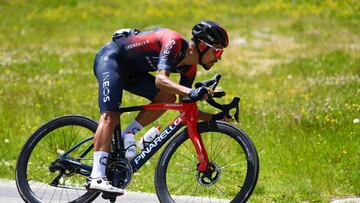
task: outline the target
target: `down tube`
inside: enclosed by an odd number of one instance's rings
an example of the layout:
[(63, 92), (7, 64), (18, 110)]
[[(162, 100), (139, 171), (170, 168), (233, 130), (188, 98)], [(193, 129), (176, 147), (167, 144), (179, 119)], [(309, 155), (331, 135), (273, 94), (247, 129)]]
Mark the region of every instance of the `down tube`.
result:
[(132, 167), (134, 171), (135, 172), (141, 168), (161, 147), (182, 127), (186, 125), (181, 122), (182, 121), (180, 117), (179, 116), (173, 123), (163, 130), (159, 136), (155, 138), (153, 142), (148, 145), (150, 146), (147, 147), (138, 154), (131, 162)]

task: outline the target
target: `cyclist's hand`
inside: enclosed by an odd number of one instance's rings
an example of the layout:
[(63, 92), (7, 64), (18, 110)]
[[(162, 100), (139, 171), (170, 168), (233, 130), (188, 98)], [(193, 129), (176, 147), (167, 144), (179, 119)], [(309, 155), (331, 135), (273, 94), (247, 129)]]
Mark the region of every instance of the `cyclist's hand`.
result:
[(221, 113), (213, 114), (213, 115), (211, 119), (212, 120), (220, 120), (228, 122), (232, 120), (232, 117), (223, 112), (219, 112)]
[(207, 99), (208, 95), (208, 93), (209, 93), (207, 88), (203, 86), (201, 87), (200, 87), (196, 89), (191, 90), (189, 94), (189, 98), (194, 101), (202, 100), (203, 99)]

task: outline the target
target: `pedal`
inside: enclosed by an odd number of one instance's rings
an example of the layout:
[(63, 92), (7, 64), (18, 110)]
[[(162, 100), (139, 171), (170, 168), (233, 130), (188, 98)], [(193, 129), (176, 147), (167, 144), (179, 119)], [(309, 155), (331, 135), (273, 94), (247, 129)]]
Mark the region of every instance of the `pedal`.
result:
[(106, 200), (108, 200), (113, 203), (114, 201), (115, 203), (117, 195), (114, 193), (109, 193), (106, 192), (102, 193), (102, 198)]
[(86, 182), (84, 185), (84, 187), (88, 190), (89, 190), (90, 184), (90, 182)]

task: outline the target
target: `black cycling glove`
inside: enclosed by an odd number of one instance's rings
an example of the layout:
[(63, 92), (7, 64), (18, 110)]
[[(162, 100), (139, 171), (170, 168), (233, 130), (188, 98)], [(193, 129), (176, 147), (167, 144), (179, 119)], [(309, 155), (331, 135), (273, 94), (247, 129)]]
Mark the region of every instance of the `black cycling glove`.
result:
[(208, 91), (206, 87), (202, 86), (203, 87), (200, 87), (196, 89), (192, 89), (189, 94), (189, 98), (194, 101), (196, 101), (200, 100), (204, 98), (207, 93), (208, 95)]

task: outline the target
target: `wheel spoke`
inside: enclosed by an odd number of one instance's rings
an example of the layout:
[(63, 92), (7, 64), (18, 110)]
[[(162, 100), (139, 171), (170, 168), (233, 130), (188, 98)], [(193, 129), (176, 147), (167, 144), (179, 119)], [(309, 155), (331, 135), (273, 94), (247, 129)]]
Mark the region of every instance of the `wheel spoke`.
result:
[(232, 176), (234, 175), (226, 175), (226, 172), (224, 176), (224, 172), (221, 177), (223, 178), (227, 178), (229, 181), (236, 182), (234, 181), (238, 182), (242, 182), (245, 180), (243, 179), (239, 179)]
[[(201, 123), (198, 128), (205, 147), (209, 156), (209, 159), (212, 166), (208, 171), (200, 172), (193, 165), (198, 165), (198, 161), (196, 157), (196, 151), (191, 149), (191, 141), (185, 133), (181, 134), (172, 140), (172, 142), (160, 158), (159, 162), (167, 166), (166, 170), (161, 168), (161, 165), (158, 165), (160, 173), (157, 179), (156, 184), (158, 195), (165, 199), (170, 196), (174, 199), (181, 200), (185, 202), (231, 202), (229, 201), (238, 202), (247, 199), (249, 194), (251, 194), (256, 183), (258, 170), (248, 171), (248, 164), (252, 164), (256, 167), (258, 167), (257, 153), (249, 138), (241, 131), (236, 130), (233, 126), (229, 126), (221, 123)], [(160, 192), (158, 186), (162, 181), (166, 181), (165, 188), (160, 185)], [(240, 191), (246, 195), (239, 196)]]
[[(82, 202), (86, 201), (93, 196), (94, 193), (87, 192), (81, 183), (84, 181), (84, 177), (78, 174), (72, 174), (69, 170), (63, 171), (67, 174), (59, 179), (59, 184), (55, 187), (49, 185), (59, 173), (58, 172), (52, 173), (48, 170), (51, 163), (56, 160), (59, 154), (68, 150), (77, 143), (83, 140), (83, 135), (94, 134), (96, 127), (94, 122), (84, 117), (74, 116), (65, 116), (49, 122), (37, 131), (30, 139), (27, 143), (31, 143), (22, 149), (23, 150), (19, 156), (20, 163), (18, 164), (27, 167), (17, 167), (17, 174), (22, 174), (16, 176), (19, 190), (22, 192), (20, 193), (28, 196), (22, 198), (33, 200), (36, 198), (46, 202), (74, 202), (72, 201)], [(91, 165), (92, 155), (92, 149), (90, 148), (92, 144), (92, 139), (79, 146), (66, 157), (77, 159), (82, 162), (89, 162)], [(63, 166), (59, 165), (56, 170), (62, 170)], [(79, 158), (79, 153), (84, 154), (83, 157)], [(89, 152), (85, 154), (86, 150)]]
[[(214, 157), (213, 155), (212, 161), (214, 161), (215, 162), (217, 157), (219, 157), (217, 156), (224, 153), (224, 151), (223, 150), (219, 150), (219, 151)], [(229, 144), (229, 140), (225, 143), (227, 144), (221, 145), (223, 146), (219, 148), (222, 149), (226, 149), (226, 146), (229, 146), (228, 142)], [(225, 153), (228, 154), (230, 153)], [(219, 142), (220, 144), (220, 141)]]
[(197, 164), (197, 162), (193, 160), (193, 159), (189, 157), (184, 155), (185, 154), (179, 153), (175, 154), (178, 155), (179, 155), (185, 158), (193, 163)]
[(218, 191), (219, 191), (223, 194), (228, 198), (231, 198), (231, 196), (230, 196), (222, 189), (216, 184), (214, 184), (214, 185)]
[[(219, 168), (222, 169), (223, 169), (236, 166), (241, 165), (241, 163), (236, 163), (234, 164), (229, 164), (222, 167)], [(244, 162), (246, 162), (245, 160)]]
[(66, 188), (65, 190), (68, 202), (70, 202), (69, 193), (68, 195), (68, 190)]
[(185, 179), (185, 181), (183, 181), (179, 184), (178, 185), (178, 186), (173, 189), (178, 191), (178, 190), (181, 186), (181, 188), (185, 185), (183, 184), (189, 181), (194, 178), (195, 179), (194, 177), (190, 177), (190, 178)]
[[(199, 183), (198, 185), (197, 183), (194, 191), (188, 198), (188, 200), (193, 196), (195, 196), (194, 193), (195, 195), (199, 187)], [(193, 199), (193, 201), (194, 201), (194, 200)], [(187, 201), (186, 200), (186, 202), (187, 202)]]
[[(218, 147), (218, 146), (220, 143), (222, 139), (223, 136), (222, 133), (217, 143), (216, 144), (215, 148), (213, 148), (213, 152), (211, 157), (214, 157), (214, 152), (215, 154), (214, 149), (215, 151)], [(212, 135), (211, 133), (210, 136)], [(221, 150), (220, 149), (220, 151), (221, 151)]]

